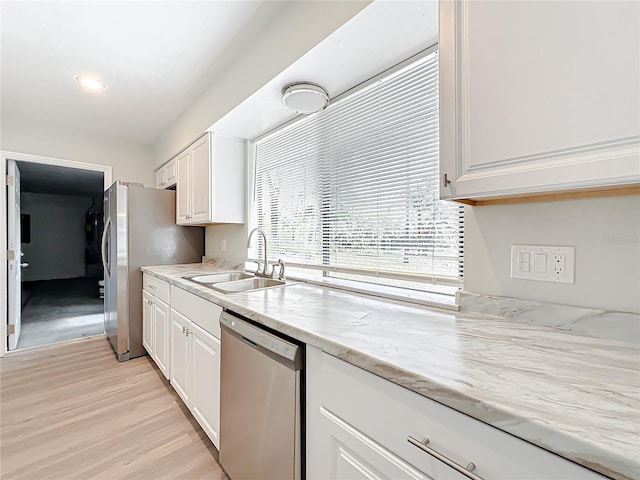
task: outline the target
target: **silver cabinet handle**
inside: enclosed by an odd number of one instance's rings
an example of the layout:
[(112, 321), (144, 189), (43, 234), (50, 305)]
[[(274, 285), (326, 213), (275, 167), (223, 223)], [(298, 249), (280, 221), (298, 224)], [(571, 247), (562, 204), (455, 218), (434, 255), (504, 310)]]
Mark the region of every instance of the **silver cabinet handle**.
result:
[(149, 284), (148, 286), (147, 284), (147, 288), (152, 289), (150, 290), (154, 290), (157, 288), (153, 285)]
[(186, 336), (188, 337), (192, 332), (188, 329), (187, 329), (185, 333)]
[(26, 263), (22, 263), (19, 265), (23, 268), (25, 268), (29, 267), (29, 263), (28, 263), (24, 262)]
[(183, 326), (182, 328), (182, 332), (184, 335), (186, 331), (186, 327)]
[(485, 480), (472, 472), (475, 470), (475, 464), (471, 462), (468, 464), (466, 468), (460, 465), (432, 448), (428, 446), (429, 439), (424, 437), (424, 441), (420, 441), (411, 436), (407, 436), (407, 441), (418, 448), (462, 474), (472, 480)]
[(444, 188), (448, 187), (449, 184), (451, 184), (451, 180), (448, 178), (448, 174), (445, 173), (443, 176), (443, 186)]

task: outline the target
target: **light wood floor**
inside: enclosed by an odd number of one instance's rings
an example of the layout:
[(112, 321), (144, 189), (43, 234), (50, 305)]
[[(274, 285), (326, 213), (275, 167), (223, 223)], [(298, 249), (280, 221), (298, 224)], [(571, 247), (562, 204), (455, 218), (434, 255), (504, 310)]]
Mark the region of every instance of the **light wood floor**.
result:
[(215, 460), (215, 448), (150, 359), (146, 356), (118, 364), (104, 336), (27, 352), (0, 358), (0, 476), (1, 480), (20, 479), (36, 480), (45, 479), (203, 479), (220, 480), (227, 479)]

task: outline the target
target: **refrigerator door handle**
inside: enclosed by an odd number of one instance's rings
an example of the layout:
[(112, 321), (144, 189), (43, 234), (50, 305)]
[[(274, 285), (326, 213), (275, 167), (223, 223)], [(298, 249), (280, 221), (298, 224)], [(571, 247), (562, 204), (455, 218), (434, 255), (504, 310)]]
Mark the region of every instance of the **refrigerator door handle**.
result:
[(111, 222), (111, 217), (108, 217), (104, 227), (102, 236), (101, 245), (101, 251), (102, 261), (106, 276), (109, 277), (111, 276), (109, 266), (107, 260), (106, 242), (107, 232)]

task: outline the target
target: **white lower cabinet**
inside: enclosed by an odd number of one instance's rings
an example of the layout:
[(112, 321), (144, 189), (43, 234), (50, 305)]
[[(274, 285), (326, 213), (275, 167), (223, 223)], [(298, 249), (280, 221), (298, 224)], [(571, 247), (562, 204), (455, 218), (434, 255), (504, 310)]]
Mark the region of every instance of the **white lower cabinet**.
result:
[(189, 406), (189, 393), (190, 389), (189, 374), (191, 351), (191, 343), (189, 339), (188, 334), (191, 323), (188, 319), (172, 308), (171, 313), (171, 356), (170, 354), (171, 370), (170, 383), (185, 403)]
[(169, 379), (170, 373), (170, 364), (169, 360), (170, 342), (169, 315), (169, 305), (156, 298), (155, 298), (152, 305), (153, 337), (153, 352), (152, 357), (167, 379)]
[(220, 383), (220, 350), (221, 344), (220, 340), (197, 326), (196, 324), (192, 324), (192, 342), (191, 340), (193, 365), (190, 399), (192, 413), (217, 448), (219, 447)]
[[(456, 469), (455, 465), (462, 469), (473, 463), (473, 474), (484, 479), (605, 479), (601, 475), (486, 424), (325, 353), (315, 348), (307, 346), (307, 402), (306, 457), (307, 479), (463, 479), (468, 477)], [(418, 442), (429, 439), (428, 448), (422, 449), (410, 442), (411, 437)]]
[(153, 312), (152, 308), (153, 304), (153, 296), (143, 289), (143, 345), (151, 357), (153, 354), (153, 325), (152, 318)]
[(215, 446), (219, 449), (220, 376), (220, 330), (219, 319), (223, 308), (172, 285), (171, 290), (171, 375), (170, 382)]
[(315, 422), (309, 424), (310, 432), (314, 435), (315, 441), (308, 443), (308, 455), (307, 466), (308, 478), (323, 479), (358, 480), (409, 479), (432, 479), (387, 449), (325, 408), (321, 408)]
[(169, 288), (168, 283), (155, 279), (151, 280), (147, 279), (143, 283), (143, 345), (151, 357), (156, 363), (161, 371), (168, 380), (170, 377), (170, 364), (169, 360), (170, 344), (170, 336), (169, 313), (168, 296)]

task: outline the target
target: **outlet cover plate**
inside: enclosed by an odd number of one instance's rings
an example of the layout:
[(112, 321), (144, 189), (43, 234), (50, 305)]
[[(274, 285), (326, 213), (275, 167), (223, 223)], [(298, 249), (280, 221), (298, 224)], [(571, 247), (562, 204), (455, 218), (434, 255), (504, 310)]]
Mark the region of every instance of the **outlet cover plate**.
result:
[(554, 246), (512, 245), (511, 250), (511, 278), (573, 284), (575, 283), (575, 247), (571, 246)]

